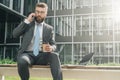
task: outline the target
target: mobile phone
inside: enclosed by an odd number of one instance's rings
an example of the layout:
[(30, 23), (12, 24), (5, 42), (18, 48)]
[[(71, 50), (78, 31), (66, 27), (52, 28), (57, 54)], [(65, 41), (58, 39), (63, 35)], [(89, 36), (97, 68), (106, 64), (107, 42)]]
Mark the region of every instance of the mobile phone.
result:
[(33, 21), (35, 18), (35, 16), (32, 16)]

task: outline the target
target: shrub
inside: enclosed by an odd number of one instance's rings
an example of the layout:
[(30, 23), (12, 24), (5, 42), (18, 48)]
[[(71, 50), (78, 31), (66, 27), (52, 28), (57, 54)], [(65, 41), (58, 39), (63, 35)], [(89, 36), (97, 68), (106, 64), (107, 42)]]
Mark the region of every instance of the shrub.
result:
[(16, 62), (12, 60), (14, 59), (7, 58), (6, 59), (2, 59), (0, 60), (0, 64), (15, 64)]

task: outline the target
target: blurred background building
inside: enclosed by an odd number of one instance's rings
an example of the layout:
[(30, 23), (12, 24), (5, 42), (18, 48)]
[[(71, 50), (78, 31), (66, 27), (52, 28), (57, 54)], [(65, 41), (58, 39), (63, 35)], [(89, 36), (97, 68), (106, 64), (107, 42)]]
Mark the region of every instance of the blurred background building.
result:
[(114, 63), (120, 63), (120, 12), (120, 1), (118, 0), (0, 0), (0, 59), (8, 58), (16, 60), (17, 51), (19, 47), (21, 39), (20, 38), (14, 39), (12, 36), (12, 32), (15, 27), (20, 23), (29, 12), (33, 12), (34, 10), (35, 4), (39, 2), (44, 2), (48, 4), (48, 8), (49, 8), (48, 12), (48, 16), (46, 19), (46, 23), (50, 24), (50, 25), (54, 26), (55, 34), (55, 39), (57, 43), (57, 50), (59, 53), (62, 64), (78, 64), (81, 59), (83, 56), (92, 52), (95, 53), (90, 62), (93, 64)]

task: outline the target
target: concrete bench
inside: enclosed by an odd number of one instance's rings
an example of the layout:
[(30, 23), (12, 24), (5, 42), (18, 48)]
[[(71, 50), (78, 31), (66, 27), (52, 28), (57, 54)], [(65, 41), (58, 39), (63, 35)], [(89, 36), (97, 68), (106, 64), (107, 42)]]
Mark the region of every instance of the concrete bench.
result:
[[(62, 65), (63, 77), (64, 79), (62, 80), (67, 79), (82, 80), (120, 80), (120, 66), (88, 66), (72, 65)], [(50, 70), (50, 67), (48, 66), (35, 65), (30, 68), (30, 73), (32, 77), (50, 78), (52, 78)], [(17, 65), (15, 64), (1, 64), (0, 67), (0, 75), (1, 79), (0, 80), (5, 80), (5, 76), (18, 76), (17, 69)]]

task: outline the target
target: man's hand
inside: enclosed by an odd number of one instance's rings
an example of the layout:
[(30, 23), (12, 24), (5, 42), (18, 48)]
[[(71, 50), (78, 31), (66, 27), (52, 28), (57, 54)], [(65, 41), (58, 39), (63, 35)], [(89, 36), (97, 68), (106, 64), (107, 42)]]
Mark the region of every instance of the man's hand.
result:
[(52, 52), (53, 51), (53, 47), (49, 44), (43, 44), (43, 52)]
[(32, 22), (33, 21), (35, 17), (35, 13), (31, 13), (26, 19), (30, 22)]

